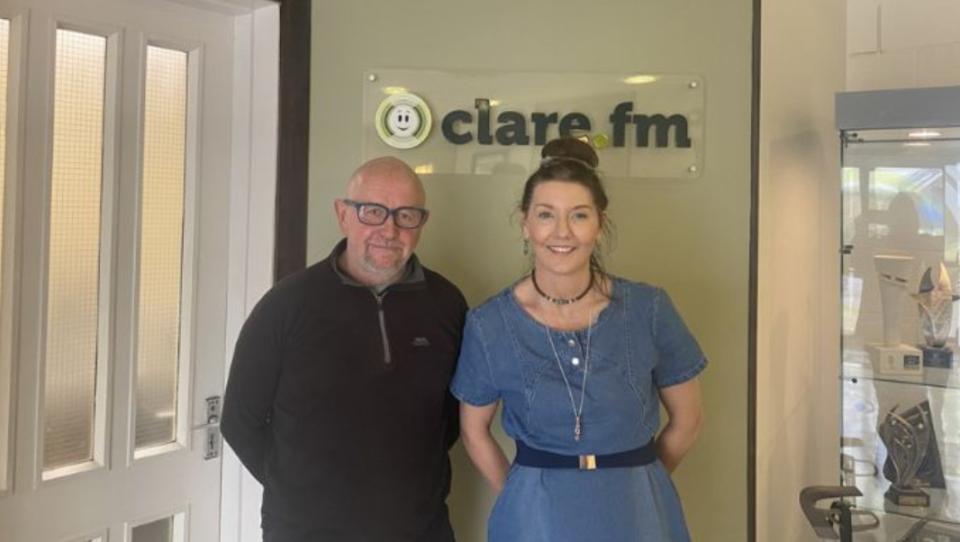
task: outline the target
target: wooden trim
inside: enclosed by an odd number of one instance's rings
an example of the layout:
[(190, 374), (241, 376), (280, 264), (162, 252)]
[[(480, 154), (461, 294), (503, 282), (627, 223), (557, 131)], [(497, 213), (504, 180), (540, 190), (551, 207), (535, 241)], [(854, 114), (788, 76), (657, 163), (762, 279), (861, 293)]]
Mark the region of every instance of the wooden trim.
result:
[(279, 280), (306, 267), (309, 142), (310, 69), (312, 0), (285, 0), (280, 3), (279, 115), (278, 130), (274, 279)]
[(747, 438), (747, 542), (756, 542), (757, 529), (757, 353), (758, 297), (759, 192), (761, 65), (761, 0), (753, 0), (752, 43), (752, 86), (751, 101), (750, 190), (749, 259), (748, 346), (747, 373), (748, 383), (747, 416), (748, 429)]

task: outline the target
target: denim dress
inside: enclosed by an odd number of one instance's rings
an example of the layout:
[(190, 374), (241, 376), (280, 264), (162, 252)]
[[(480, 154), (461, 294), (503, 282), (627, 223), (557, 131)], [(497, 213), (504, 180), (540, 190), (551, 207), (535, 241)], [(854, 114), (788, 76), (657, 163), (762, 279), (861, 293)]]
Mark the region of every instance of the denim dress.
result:
[[(614, 277), (611, 302), (597, 315), (592, 328), (569, 332), (550, 329), (533, 319), (517, 302), (511, 285), (468, 314), (459, 361), (450, 390), (459, 400), (478, 407), (503, 400), (502, 424), (507, 435), (536, 449), (569, 455), (614, 453), (641, 447), (653, 438), (659, 427), (658, 388), (679, 384), (696, 376), (707, 365), (704, 355), (663, 289)], [(535, 468), (513, 464), (488, 520), (489, 542), (678, 542), (690, 540), (679, 499), (668, 473), (659, 461), (644, 466), (588, 470)], [(574, 415), (568, 391), (558, 364), (558, 357), (577, 405), (581, 397), (583, 370), (589, 364), (582, 413), (582, 435), (578, 442), (574, 437)]]

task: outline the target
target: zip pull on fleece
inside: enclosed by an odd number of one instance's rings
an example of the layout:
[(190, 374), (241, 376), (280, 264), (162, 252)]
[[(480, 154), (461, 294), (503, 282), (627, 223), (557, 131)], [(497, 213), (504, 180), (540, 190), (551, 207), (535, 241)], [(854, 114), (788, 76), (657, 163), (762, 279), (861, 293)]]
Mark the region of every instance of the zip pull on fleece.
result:
[(386, 329), (384, 309), (383, 306), (383, 299), (387, 293), (387, 290), (379, 294), (374, 294), (376, 298), (378, 307), (378, 314), (382, 343), (384, 354), (384, 363), (389, 365), (392, 361), (389, 341)]

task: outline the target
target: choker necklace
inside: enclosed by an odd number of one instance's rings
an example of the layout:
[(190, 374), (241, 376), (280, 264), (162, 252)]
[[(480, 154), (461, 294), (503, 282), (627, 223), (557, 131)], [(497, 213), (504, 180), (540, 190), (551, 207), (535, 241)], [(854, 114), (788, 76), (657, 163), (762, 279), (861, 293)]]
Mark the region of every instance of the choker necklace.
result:
[(594, 318), (591, 314), (590, 322), (587, 329), (586, 338), (586, 343), (584, 351), (584, 364), (580, 389), (579, 405), (575, 402), (572, 388), (561, 361), (559, 353), (552, 338), (551, 330), (546, 326), (543, 326), (547, 335), (550, 346), (567, 391), (570, 402), (572, 413), (574, 417), (574, 424), (573, 435), (576, 442), (580, 442), (583, 432), (583, 417), (582, 417), (585, 393), (590, 363), (590, 352), (592, 329), (594, 325)]
[(566, 305), (574, 303), (584, 298), (593, 287), (593, 281), (594, 277), (592, 268), (590, 271), (590, 280), (586, 289), (581, 293), (575, 297), (571, 298), (563, 298), (553, 297), (545, 293), (540, 287), (536, 281), (535, 270), (532, 270), (530, 275), (533, 286), (538, 294), (545, 299), (556, 305)]

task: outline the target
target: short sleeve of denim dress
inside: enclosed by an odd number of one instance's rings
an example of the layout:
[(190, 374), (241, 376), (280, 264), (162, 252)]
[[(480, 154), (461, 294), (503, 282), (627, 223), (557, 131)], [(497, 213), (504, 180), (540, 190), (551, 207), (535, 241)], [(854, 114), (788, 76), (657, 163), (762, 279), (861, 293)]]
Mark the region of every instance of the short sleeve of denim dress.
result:
[[(546, 327), (522, 310), (510, 286), (468, 314), (458, 366), (450, 389), (459, 400), (478, 407), (502, 400), (504, 432), (534, 448), (567, 455), (615, 453), (644, 446), (660, 427), (658, 389), (682, 383), (697, 376), (706, 366), (706, 358), (664, 290), (649, 285), (614, 278), (611, 303), (598, 314), (591, 328), (574, 331), (558, 331)], [(489, 542), (680, 542), (689, 540), (679, 497), (667, 472), (658, 461), (644, 466), (591, 470), (533, 468), (513, 464), (488, 521)], [(583, 394), (581, 439), (574, 439), (574, 404)]]

